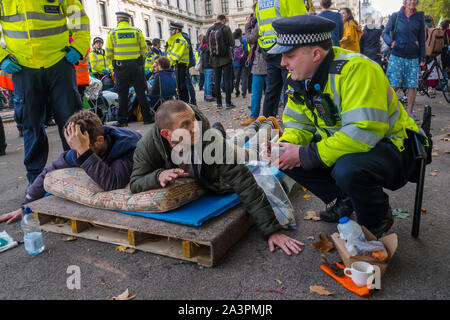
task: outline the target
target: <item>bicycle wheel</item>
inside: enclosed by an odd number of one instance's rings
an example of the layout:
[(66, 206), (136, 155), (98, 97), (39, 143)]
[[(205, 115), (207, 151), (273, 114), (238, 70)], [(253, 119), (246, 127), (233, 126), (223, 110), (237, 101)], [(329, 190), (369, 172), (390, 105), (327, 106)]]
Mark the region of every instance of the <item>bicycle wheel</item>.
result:
[(448, 81), (447, 83), (444, 87), (442, 92), (443, 92), (444, 97), (447, 102), (450, 103), (450, 84)]

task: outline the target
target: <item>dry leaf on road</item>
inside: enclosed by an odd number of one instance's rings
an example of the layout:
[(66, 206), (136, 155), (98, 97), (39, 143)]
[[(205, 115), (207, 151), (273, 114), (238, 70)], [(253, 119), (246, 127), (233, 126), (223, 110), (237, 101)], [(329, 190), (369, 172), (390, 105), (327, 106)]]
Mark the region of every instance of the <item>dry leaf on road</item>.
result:
[(131, 254), (136, 252), (136, 249), (127, 247), (125, 246), (116, 246), (115, 250), (122, 252), (128, 253)]
[(434, 170), (431, 172), (431, 176), (437, 176), (438, 174), (438, 170)]
[(308, 199), (312, 197), (311, 195), (307, 194), (306, 193), (303, 197), (304, 199)]
[(67, 242), (69, 241), (73, 241), (77, 240), (77, 238), (72, 236), (68, 236), (70, 237), (66, 237), (62, 238), (62, 240)]
[(127, 290), (123, 292), (123, 293), (116, 297), (108, 297), (107, 300), (131, 300), (135, 298), (136, 296), (137, 295), (130, 296), (129, 293), (128, 288)]
[(304, 220), (308, 220), (319, 221), (320, 219), (320, 218), (315, 211), (307, 211), (306, 214), (307, 214), (304, 218)]
[(310, 293), (317, 293), (321, 295), (332, 295), (334, 294), (328, 291), (322, 286), (310, 286)]
[(308, 235), (307, 240), (314, 240), (314, 236), (309, 236)]
[(321, 233), (319, 235), (320, 241), (312, 244), (314, 247), (319, 249), (323, 252), (328, 252), (334, 249), (334, 245), (330, 237)]

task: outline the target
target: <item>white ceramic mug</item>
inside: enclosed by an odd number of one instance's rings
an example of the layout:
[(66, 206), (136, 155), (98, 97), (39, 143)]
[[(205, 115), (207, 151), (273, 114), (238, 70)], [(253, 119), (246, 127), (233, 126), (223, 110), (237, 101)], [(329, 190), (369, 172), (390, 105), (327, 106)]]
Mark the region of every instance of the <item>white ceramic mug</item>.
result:
[(352, 279), (355, 284), (359, 287), (369, 286), (368, 281), (369, 277), (373, 275), (375, 271), (373, 266), (369, 263), (361, 261), (356, 262), (352, 263), (351, 268), (345, 268), (344, 271), (345, 275), (346, 275)]

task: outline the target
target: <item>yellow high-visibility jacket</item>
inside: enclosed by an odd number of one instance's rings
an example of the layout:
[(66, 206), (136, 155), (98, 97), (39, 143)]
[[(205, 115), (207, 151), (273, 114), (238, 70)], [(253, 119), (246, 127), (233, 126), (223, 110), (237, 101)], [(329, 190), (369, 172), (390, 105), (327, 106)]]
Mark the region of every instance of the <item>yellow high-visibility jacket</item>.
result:
[[(409, 116), (391, 87), (383, 71), (379, 65), (363, 55), (337, 47), (333, 47), (334, 55), (333, 63), (337, 66), (334, 70), (329, 72), (326, 86), (320, 90), (325, 94), (329, 94), (332, 101), (337, 108), (338, 120), (334, 126), (327, 125), (315, 108), (311, 112), (305, 101), (301, 101), (290, 96), (282, 118), (285, 129), (279, 141), (285, 141), (293, 144), (305, 146), (311, 142), (316, 132), (320, 134), (321, 140), (316, 143), (317, 154), (322, 164), (331, 167), (341, 156), (351, 153), (368, 152), (380, 141), (385, 138), (389, 139), (400, 151), (404, 150), (404, 141), (407, 137), (406, 128), (418, 132), (418, 128), (414, 120)], [(294, 88), (288, 85), (289, 91)]]
[(150, 50), (147, 54), (145, 62), (145, 71), (150, 70), (150, 72), (153, 72), (153, 64), (155, 60), (158, 55), (155, 53), (151, 51)]
[(90, 69), (92, 73), (98, 73), (103, 74), (103, 69), (107, 69), (110, 71), (114, 70), (110, 60), (106, 57), (104, 50), (100, 50), (102, 51), (91, 51), (89, 55), (89, 61)]
[[(53, 66), (65, 56), (66, 52), (60, 51), (67, 46), (71, 46), (79, 52), (82, 57), (86, 55), (90, 46), (89, 20), (79, 0), (60, 0), (56, 1), (42, 0), (2, 0), (0, 4), (0, 24), (6, 45), (6, 49), (0, 48), (0, 62), (10, 54), (16, 57), (19, 65), (31, 68), (47, 68)], [(74, 42), (69, 44), (69, 30), (71, 31)]]
[(171, 66), (173, 66), (177, 63), (182, 63), (188, 65), (189, 63), (189, 47), (187, 42), (180, 31), (170, 37), (168, 40), (168, 48), (166, 53), (166, 57), (171, 61)]
[(276, 33), (272, 25), (274, 21), (284, 17), (288, 17), (306, 14), (307, 12), (304, 2), (301, 0), (258, 0), (256, 11), (256, 15), (259, 31), (258, 43), (260, 47), (266, 50), (270, 49), (277, 41)]
[(106, 49), (106, 56), (110, 61), (119, 60), (132, 60), (141, 57), (145, 58), (147, 51), (147, 46), (143, 34), (141, 30), (132, 26), (126, 21), (121, 21), (116, 28), (110, 31), (107, 38)]

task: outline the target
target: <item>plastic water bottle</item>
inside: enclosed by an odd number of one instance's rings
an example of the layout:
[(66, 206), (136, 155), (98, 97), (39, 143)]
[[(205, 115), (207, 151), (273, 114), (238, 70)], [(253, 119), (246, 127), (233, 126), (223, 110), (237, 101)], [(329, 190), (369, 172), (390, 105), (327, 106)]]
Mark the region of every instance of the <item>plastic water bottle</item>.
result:
[(342, 217), (344, 218), (339, 219), (339, 223), (337, 227), (340, 234), (340, 238), (346, 240), (346, 241), (353, 240), (358, 240), (362, 242), (366, 242), (366, 239), (362, 230), (358, 223), (354, 222), (356, 221), (351, 220), (347, 217)]
[(21, 222), (21, 226), (24, 233), (24, 240), (25, 250), (31, 255), (36, 255), (40, 253), (45, 249), (45, 245), (44, 245), (42, 233), (40, 229), (40, 222), (29, 207), (26, 207), (24, 211), (24, 216)]

